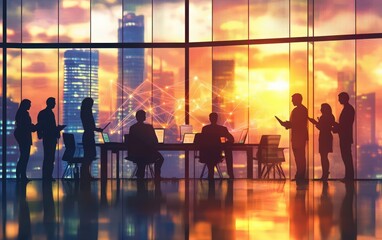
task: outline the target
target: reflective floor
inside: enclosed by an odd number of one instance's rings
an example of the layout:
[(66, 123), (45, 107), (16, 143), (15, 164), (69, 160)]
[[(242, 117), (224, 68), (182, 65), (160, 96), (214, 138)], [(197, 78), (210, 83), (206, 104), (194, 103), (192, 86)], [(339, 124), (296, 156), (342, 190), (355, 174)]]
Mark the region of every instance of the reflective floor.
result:
[(188, 182), (184, 180), (165, 180), (159, 183), (151, 181), (138, 182), (133, 180), (110, 180), (103, 186), (98, 180), (87, 184), (71, 181), (57, 181), (50, 184), (37, 180), (24, 184), (18, 183), (14, 180), (7, 180), (1, 185), (0, 239), (241, 239), (382, 239), (382, 181), (360, 181), (352, 183), (311, 181), (300, 185), (290, 181), (228, 180), (209, 182), (205, 180), (192, 180)]

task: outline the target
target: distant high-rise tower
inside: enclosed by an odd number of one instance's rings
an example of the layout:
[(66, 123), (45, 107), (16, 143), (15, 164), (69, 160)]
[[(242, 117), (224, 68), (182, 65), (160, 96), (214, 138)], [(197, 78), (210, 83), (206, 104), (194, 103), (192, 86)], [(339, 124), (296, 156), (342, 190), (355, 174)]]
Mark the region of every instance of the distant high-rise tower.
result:
[(342, 92), (346, 92), (349, 94), (350, 98), (350, 103), (353, 103), (355, 99), (355, 74), (352, 72), (338, 72), (337, 74), (337, 78), (338, 88), (337, 86), (338, 93)]
[[(144, 48), (124, 48), (122, 49), (118, 49), (118, 85), (122, 86), (117, 93), (117, 122), (123, 121), (125, 127), (127, 128), (135, 122), (135, 110), (139, 105), (140, 103), (134, 99), (135, 90), (144, 82)], [(133, 13), (124, 13), (123, 18), (119, 20), (118, 37), (118, 42), (131, 43), (140, 43), (144, 42), (144, 15), (136, 15)]]
[(86, 97), (92, 97), (94, 101), (93, 109), (95, 122), (98, 123), (99, 101), (98, 80), (99, 58), (99, 54), (97, 50), (92, 50), (74, 49), (65, 51), (64, 56), (64, 82), (63, 105), (63, 123), (67, 126), (64, 131), (68, 133), (74, 133), (77, 142), (81, 142), (83, 130), (80, 114), (80, 108), (82, 100)]
[(367, 94), (362, 94), (357, 96), (357, 106), (356, 110), (357, 124), (357, 145), (370, 144), (376, 144), (376, 121), (375, 123), (376, 115), (375, 103), (376, 99), (375, 93), (369, 93)]
[[(18, 107), (18, 103), (14, 102), (9, 98), (7, 98), (7, 128), (6, 133), (7, 137), (6, 154), (6, 178), (16, 178), (16, 166), (19, 156), (18, 144), (13, 136), (15, 128), (15, 117)], [(4, 146), (2, 141), (2, 137), (0, 137), (0, 149), (1, 153)], [(0, 161), (0, 178), (2, 178), (2, 164)], [(2, 134), (2, 124), (3, 119), (0, 119), (0, 131)], [(0, 104), (0, 111), (1, 113), (4, 105)]]
[(235, 65), (234, 60), (213, 60), (212, 65), (212, 111), (218, 113), (220, 122), (222, 124), (228, 123), (233, 129), (233, 114), (234, 108), (233, 101), (234, 95), (233, 93), (235, 88), (234, 83), (234, 67)]

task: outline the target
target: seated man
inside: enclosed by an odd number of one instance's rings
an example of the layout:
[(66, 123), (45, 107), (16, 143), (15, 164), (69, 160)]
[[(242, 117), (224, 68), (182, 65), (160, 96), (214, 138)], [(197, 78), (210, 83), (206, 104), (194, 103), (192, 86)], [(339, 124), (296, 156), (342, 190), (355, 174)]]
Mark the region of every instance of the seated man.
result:
[[(208, 178), (213, 180), (214, 176), (214, 167), (221, 159), (221, 153), (223, 149), (222, 142), (221, 138), (224, 138), (224, 142), (230, 143), (234, 143), (234, 138), (229, 132), (227, 128), (223, 126), (217, 124), (218, 117), (217, 113), (214, 112), (209, 115), (209, 119), (211, 124), (207, 125), (202, 128), (202, 141), (203, 149), (201, 149), (201, 160), (207, 164), (208, 170)], [(224, 150), (225, 154), (226, 161), (227, 167), (227, 171), (230, 178), (234, 178), (233, 169), (233, 159), (231, 150)]]
[(142, 110), (138, 110), (136, 114), (137, 123), (133, 124), (130, 128), (129, 132), (128, 153), (128, 159), (136, 163), (137, 165), (137, 171), (136, 175), (139, 180), (144, 178), (146, 164), (154, 163), (155, 167), (155, 178), (160, 180), (161, 169), (164, 159), (162, 155), (156, 150), (156, 146), (158, 142), (153, 126), (149, 124), (143, 123), (146, 119), (146, 112)]

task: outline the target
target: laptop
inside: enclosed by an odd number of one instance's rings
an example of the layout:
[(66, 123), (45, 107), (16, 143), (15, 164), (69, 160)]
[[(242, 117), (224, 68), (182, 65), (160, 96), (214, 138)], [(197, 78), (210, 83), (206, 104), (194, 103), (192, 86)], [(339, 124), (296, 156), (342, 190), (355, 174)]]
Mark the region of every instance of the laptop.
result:
[(185, 144), (190, 144), (194, 143), (195, 135), (195, 133), (185, 133), (183, 137), (183, 139), (182, 143)]
[(109, 133), (103, 132), (102, 133), (102, 138), (104, 143), (110, 143), (110, 138), (108, 134)]
[(165, 135), (165, 129), (161, 128), (156, 128), (154, 129), (157, 139), (158, 139), (158, 143), (160, 144), (164, 143)]
[(183, 142), (183, 138), (185, 133), (193, 133), (193, 126), (191, 125), (181, 125), (180, 128), (180, 142)]
[(248, 129), (243, 129), (240, 135), (240, 137), (237, 143), (242, 144), (244, 144), (246, 140), (248, 133)]

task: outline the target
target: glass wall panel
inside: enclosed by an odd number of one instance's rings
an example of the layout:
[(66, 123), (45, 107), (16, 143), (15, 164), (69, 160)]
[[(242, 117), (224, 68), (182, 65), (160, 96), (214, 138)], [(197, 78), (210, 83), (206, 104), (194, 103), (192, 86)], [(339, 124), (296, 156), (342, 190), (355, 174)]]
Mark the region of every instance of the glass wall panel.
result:
[[(250, 127), (248, 121), (248, 99), (249, 95), (248, 80), (248, 46), (231, 46), (229, 47), (217, 47), (213, 48), (212, 69), (212, 82), (211, 86), (212, 104), (212, 112), (216, 112), (219, 116), (218, 120), (218, 124), (225, 125), (234, 137), (237, 142), (242, 130)], [(234, 171), (235, 177), (241, 178), (247, 176), (246, 167), (246, 154), (242, 152), (234, 152)]]
[(189, 41), (191, 42), (195, 42), (212, 41), (212, 0), (189, 0)]
[(379, 0), (356, 0), (356, 22), (357, 20), (356, 32), (360, 34), (363, 33), (377, 33), (382, 31), (381, 21), (382, 21), (381, 13), (382, 9), (382, 6)]
[[(269, 1), (255, 0), (250, 0), (250, 39), (268, 38), (289, 37), (289, 0), (273, 0)], [(302, 10), (298, 9), (298, 17), (301, 18)], [(246, 16), (244, 12), (236, 14)], [(304, 24), (303, 20), (300, 24)], [(246, 32), (246, 30), (240, 30), (241, 31)], [(248, 20), (244, 18), (245, 22)], [(229, 8), (226, 10), (229, 11)], [(224, 18), (222, 14), (223, 20)]]
[(22, 42), (40, 42), (51, 43), (58, 42), (58, 0), (44, 1), (46, 0), (30, 0), (22, 2)]
[[(249, 53), (249, 110), (250, 142), (255, 143), (259, 143), (262, 135), (272, 135), (277, 134), (281, 135), (280, 147), (289, 147), (289, 136), (288, 131), (281, 127), (274, 117), (275, 115), (284, 120), (289, 119), (290, 85), (289, 78), (289, 49), (288, 44), (274, 44), (270, 45), (266, 45), (250, 46)], [(283, 166), (284, 173), (288, 173), (288, 152), (286, 149), (284, 153), (287, 162)], [(257, 160), (253, 163), (256, 167), (253, 172), (257, 174)]]
[(381, 156), (382, 134), (382, 128), (381, 124), (376, 124), (382, 120), (382, 100), (381, 102), (382, 86), (381, 82), (382, 76), (382, 67), (380, 54), (382, 50), (381, 46), (382, 42), (379, 38), (374, 40), (363, 40), (357, 41), (357, 78), (356, 90), (357, 94), (356, 102), (357, 136), (357, 164), (358, 178), (382, 178), (382, 167), (380, 163)]
[(90, 42), (90, 22), (91, 24), (90, 15), (90, 0), (60, 0), (59, 11), (59, 42)]
[[(54, 97), (56, 100), (56, 105), (52, 112), (54, 112), (57, 124), (61, 123), (60, 97), (58, 90), (58, 49), (22, 49), (22, 83), (21, 85), (22, 99), (28, 99), (32, 101), (32, 106), (29, 112), (33, 123), (37, 123), (38, 112), (46, 108), (46, 101), (48, 97)], [(27, 170), (27, 176), (31, 178), (39, 178), (42, 176), (43, 150), (42, 140), (39, 140), (36, 133), (32, 133), (32, 139), (33, 145), (31, 149), (31, 154)], [(55, 167), (53, 173), (53, 177), (61, 177), (61, 161), (59, 157), (58, 151), (56, 151)]]
[[(185, 56), (184, 49), (153, 49), (153, 56), (152, 79), (150, 89), (151, 103), (150, 114), (153, 126), (156, 127), (165, 129), (165, 142), (172, 143), (179, 142), (179, 126), (185, 124)], [(165, 159), (165, 161), (162, 167), (162, 175), (168, 177), (184, 177), (184, 169), (185, 165), (184, 160), (184, 154), (177, 152), (161, 152)]]
[(3, 0), (0, 0), (0, 40), (1, 38), (0, 42), (3, 42), (3, 38), (2, 40), (3, 36)]
[(304, 0), (291, 0), (290, 3), (290, 36), (293, 37), (307, 36), (308, 34), (308, 1)]
[(234, 1), (228, 0), (213, 0), (213, 41), (232, 40), (239, 40), (248, 39), (248, 0), (238, 0)]
[(10, 42), (21, 42), (21, 0), (6, 0), (7, 2), (7, 41)]
[(185, 5), (184, 0), (153, 0), (153, 42), (185, 42)]
[[(16, 178), (16, 164), (18, 160), (19, 156), (19, 150), (18, 145), (15, 138), (13, 134), (15, 129), (15, 115), (21, 101), (21, 50), (17, 49), (7, 49), (7, 101), (7, 133), (7, 143), (6, 172), (7, 170), (6, 177), (9, 178)], [(31, 108), (33, 108), (33, 104)]]
[[(338, 101), (338, 94), (341, 92), (346, 92), (350, 95), (350, 99), (349, 103), (355, 107), (355, 41), (334, 41), (332, 42), (316, 42), (314, 46), (314, 114), (313, 119), (321, 116), (320, 108), (322, 103), (328, 103), (331, 107), (337, 123), (343, 107)], [(333, 153), (329, 153), (330, 173), (330, 178), (344, 178), (344, 166), (340, 152), (338, 134), (333, 134)], [(314, 161), (317, 167), (315, 170), (315, 177), (320, 177), (320, 161)], [(316, 143), (314, 152), (315, 156), (315, 159), (319, 159), (318, 148), (318, 144)], [(356, 141), (353, 145), (353, 153), (354, 167), (356, 158), (355, 151)], [(319, 132), (315, 128), (314, 139), (318, 139)]]
[(341, 0), (334, 1), (328, 0), (323, 0), (319, 1), (313, 1), (314, 11), (314, 36), (330, 35), (353, 34), (355, 33), (355, 1)]
[(122, 18), (122, 0), (109, 1), (99, 0), (92, 0), (91, 3), (91, 25), (90, 23), (91, 29), (91, 42), (118, 42), (118, 28), (120, 27), (119, 22)]

